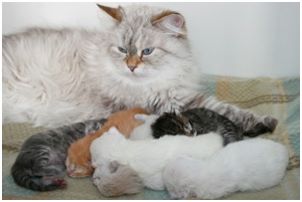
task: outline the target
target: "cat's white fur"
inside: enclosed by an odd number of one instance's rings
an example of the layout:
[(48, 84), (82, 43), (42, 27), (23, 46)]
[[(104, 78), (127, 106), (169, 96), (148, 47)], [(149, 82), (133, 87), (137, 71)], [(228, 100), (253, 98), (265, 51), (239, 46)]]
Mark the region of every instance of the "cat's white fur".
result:
[(257, 138), (233, 143), (228, 145), (209, 158), (204, 160), (187, 157), (183, 157), (177, 158), (168, 163), (163, 173), (164, 183), (172, 198), (176, 199), (197, 197), (199, 199), (216, 199), (227, 195), (237, 191), (255, 191), (271, 187), (280, 183), (285, 173), (288, 162), (288, 152), (284, 145), (269, 140)]
[[(116, 128), (111, 128), (110, 130), (94, 141), (91, 145), (90, 150), (92, 158), (92, 165), (96, 168), (93, 177), (95, 179), (106, 177), (108, 174), (102, 171), (103, 167), (109, 166), (109, 162), (116, 161), (120, 164), (128, 166), (135, 171), (142, 180), (143, 183), (146, 187), (157, 190), (164, 190), (164, 185), (162, 179), (162, 172), (168, 161), (179, 156), (186, 155), (196, 158), (202, 159), (211, 156), (218, 150), (222, 148), (222, 138), (219, 134), (211, 133), (202, 136), (190, 137), (180, 135), (178, 136), (165, 136), (159, 139), (143, 140), (135, 140), (135, 141), (126, 139)], [(128, 182), (128, 186), (132, 187), (132, 182)], [(103, 186), (99, 184), (99, 189)], [(102, 183), (101, 179), (98, 183)]]
[(134, 140), (150, 139), (154, 139), (153, 135), (151, 134), (153, 133), (152, 130), (151, 125), (156, 121), (159, 116), (154, 114), (147, 115), (143, 114), (136, 114), (135, 117), (138, 120), (143, 122), (143, 123), (135, 128), (134, 128), (129, 137), (129, 139)]
[[(30, 122), (39, 125), (52, 127), (84, 120), (109, 116), (112, 112), (123, 108), (140, 107), (157, 111), (159, 113), (166, 111), (176, 110), (185, 103), (184, 99), (178, 102), (176, 98), (181, 97), (185, 99), (194, 94), (187, 90), (198, 86), (199, 72), (193, 61), (187, 37), (178, 37), (177, 31), (184, 28), (174, 24), (170, 18), (163, 19), (157, 25), (152, 25), (150, 21), (151, 17), (161, 13), (163, 9), (137, 5), (123, 7), (123, 20), (105, 32), (95, 32), (82, 30), (66, 29), (61, 30), (34, 28), (21, 33), (3, 36), (2, 56), (3, 74), (3, 122)], [(139, 54), (145, 48), (155, 47), (154, 53), (144, 56), (144, 62), (132, 73), (124, 61), (125, 55), (118, 50), (118, 46), (125, 46), (130, 39), (134, 42)], [(184, 21), (182, 15), (174, 15), (173, 18), (177, 17)]]

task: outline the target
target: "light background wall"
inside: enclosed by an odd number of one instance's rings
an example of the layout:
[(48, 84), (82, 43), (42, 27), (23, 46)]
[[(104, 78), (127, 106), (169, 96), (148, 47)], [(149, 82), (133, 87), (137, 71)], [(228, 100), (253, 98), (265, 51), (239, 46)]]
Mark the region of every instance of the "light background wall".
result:
[[(267, 76), (272, 77), (299, 76), (300, 63), (299, 14), (299, 3), (202, 3), (146, 3), (155, 6), (167, 8), (178, 11), (185, 16), (189, 32), (189, 36), (192, 46), (194, 55), (197, 60), (202, 71), (211, 74), (239, 76), (246, 77)], [(88, 29), (105, 29), (108, 25), (111, 19), (98, 10), (94, 3), (88, 2), (86, 3), (3, 3), (3, 18), (2, 26), (3, 34), (7, 34), (15, 32), (29, 26), (53, 26), (84, 27)], [(116, 3), (104, 3), (104, 5), (113, 6), (119, 5)]]

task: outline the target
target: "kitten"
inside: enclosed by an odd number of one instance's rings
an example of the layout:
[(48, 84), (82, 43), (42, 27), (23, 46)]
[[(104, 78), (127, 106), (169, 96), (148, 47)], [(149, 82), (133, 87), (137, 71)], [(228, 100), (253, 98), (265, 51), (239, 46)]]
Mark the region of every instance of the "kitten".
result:
[(66, 168), (64, 163), (66, 158), (68, 148), (70, 144), (78, 139), (83, 137), (88, 134), (97, 130), (105, 121), (104, 119), (100, 120), (93, 120), (82, 122), (67, 126), (65, 126), (55, 129), (35, 134), (25, 141), (21, 148), (20, 152), (15, 161), (11, 169), (12, 176), (16, 184), (26, 188), (38, 191), (47, 191), (65, 187), (66, 185), (64, 178)]
[[(143, 140), (139, 140), (135, 141), (129, 140), (115, 128), (111, 128), (110, 130), (94, 141), (91, 145), (90, 150), (92, 158), (92, 164), (95, 169), (93, 177), (94, 184), (97, 186), (101, 193), (115, 189), (106, 189), (108, 186), (108, 181), (111, 187), (117, 187), (121, 190), (125, 190), (125, 188), (115, 182), (117, 176), (128, 181), (123, 183), (129, 189), (139, 187), (139, 180), (134, 176), (138, 175), (144, 185), (149, 188), (156, 190), (163, 190), (164, 186), (161, 175), (162, 171), (167, 163), (172, 159), (184, 155), (188, 155), (197, 158), (205, 158), (212, 155), (223, 146), (222, 139), (220, 135), (213, 133), (205, 135), (193, 137), (181, 136), (165, 136), (159, 139)], [(114, 166), (111, 173), (106, 172), (113, 161), (117, 161), (116, 166)], [(114, 196), (117, 192), (106, 193), (107, 196)], [(124, 193), (118, 192), (119, 195)]]
[(184, 199), (193, 197), (199, 199), (217, 199), (237, 191), (256, 191), (272, 187), (280, 183), (285, 173), (289, 158), (287, 149), (282, 145), (272, 141), (259, 138), (255, 138), (230, 144), (216, 153), (208, 159), (201, 159), (186, 157), (177, 158), (168, 163), (163, 173), (163, 177), (164, 183), (170, 195), (174, 199)]
[(2, 41), (3, 97), (3, 122), (31, 122), (35, 125), (53, 127), (65, 123), (69, 123), (101, 117), (107, 117), (113, 112), (123, 109), (138, 106), (159, 114), (166, 112), (181, 111), (196, 107), (206, 107), (226, 116), (236, 124), (240, 124), (245, 131), (250, 131), (256, 125), (266, 127), (268, 131), (273, 131), (277, 124), (277, 120), (269, 116), (258, 116), (253, 113), (219, 101), (205, 94), (204, 87), (201, 83), (201, 72), (194, 62), (187, 34), (185, 18), (179, 12), (158, 8), (136, 5), (114, 8), (99, 5), (100, 9), (113, 18), (114, 26), (104, 32), (96, 32), (77, 29), (64, 29), (60, 30), (36, 28), (20, 33), (4, 36)]
[(133, 129), (142, 123), (141, 121), (135, 119), (134, 116), (137, 114), (144, 114), (148, 113), (143, 109), (139, 108), (135, 108), (131, 109), (117, 112), (111, 115), (102, 127), (102, 128), (94, 133), (84, 137), (73, 143), (71, 145), (68, 150), (68, 153), (66, 161), (67, 172), (69, 176), (74, 177), (80, 177), (91, 176), (94, 170), (91, 164), (91, 157), (89, 148), (92, 142), (97, 138), (101, 136), (104, 132), (108, 131), (111, 127), (115, 127), (119, 130), (124, 134), (126, 138), (128, 138)]
[(242, 140), (244, 136), (254, 137), (260, 135), (260, 132), (267, 132), (267, 130), (257, 130), (259, 129), (252, 130), (248, 133), (243, 132), (242, 128), (239, 127), (227, 118), (211, 110), (204, 108), (195, 108), (183, 112), (179, 114), (171, 113), (165, 113), (157, 119), (154, 122), (151, 126), (152, 130), (152, 134), (154, 138), (159, 138), (165, 135), (177, 135), (179, 134), (191, 136), (205, 134), (209, 132), (214, 132), (218, 133), (223, 136), (224, 145), (237, 141)]

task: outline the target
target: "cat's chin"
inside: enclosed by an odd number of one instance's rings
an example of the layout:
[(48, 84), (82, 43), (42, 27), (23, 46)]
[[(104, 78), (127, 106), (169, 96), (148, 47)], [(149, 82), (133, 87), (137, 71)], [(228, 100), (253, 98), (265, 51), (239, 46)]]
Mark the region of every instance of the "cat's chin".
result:
[(125, 71), (120, 72), (120, 75), (123, 80), (131, 82), (136, 82), (137, 85), (137, 82), (149, 82), (156, 79), (157, 72), (153, 70), (153, 71), (140, 70), (138, 69), (133, 72), (129, 71), (131, 70), (126, 69)]

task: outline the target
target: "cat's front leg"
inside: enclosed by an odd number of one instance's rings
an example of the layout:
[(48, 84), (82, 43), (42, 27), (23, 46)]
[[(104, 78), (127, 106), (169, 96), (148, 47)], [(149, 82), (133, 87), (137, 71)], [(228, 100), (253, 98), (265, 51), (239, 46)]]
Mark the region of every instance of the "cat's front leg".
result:
[(182, 99), (186, 96), (182, 95), (182, 94), (179, 89), (172, 87), (174, 88), (167, 89), (169, 90), (157, 94), (157, 96), (152, 99), (151, 103), (151, 107), (155, 113), (159, 114), (160, 115), (166, 112), (171, 112), (180, 113), (185, 103), (185, 99)]

